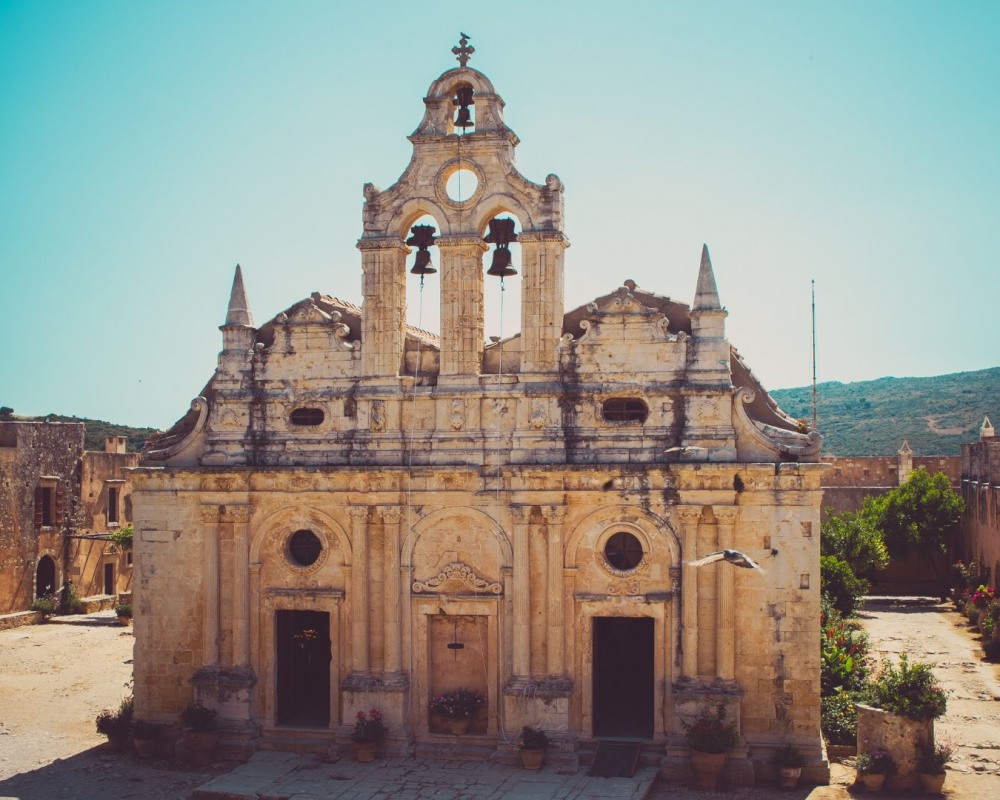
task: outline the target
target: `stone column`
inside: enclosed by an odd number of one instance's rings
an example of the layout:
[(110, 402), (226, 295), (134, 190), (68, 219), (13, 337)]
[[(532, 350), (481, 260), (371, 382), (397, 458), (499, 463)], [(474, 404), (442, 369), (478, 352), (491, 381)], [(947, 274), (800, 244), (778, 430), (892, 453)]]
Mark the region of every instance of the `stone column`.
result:
[(689, 566), (687, 562), (697, 559), (697, 545), (698, 527), (702, 511), (701, 506), (678, 506), (676, 512), (680, 520), (683, 533), (682, 556), (682, 582), (681, 586), (682, 602), (682, 678), (695, 679), (698, 674), (697, 664), (698, 656), (697, 587), (697, 568)]
[(401, 665), (400, 566), (399, 562), (400, 544), (400, 523), (402, 516), (402, 509), (397, 506), (381, 506), (379, 510), (384, 526), (384, 600), (385, 604), (384, 619), (384, 673), (400, 673)]
[(489, 248), (478, 236), (440, 236), (436, 242), (439, 250), (441, 265), (441, 290), (440, 311), (441, 327), (440, 376), (457, 376), (478, 375), (481, 369), (484, 342), (483, 277), (482, 254)]
[(352, 548), (353, 552), (351, 585), (353, 626), (352, 631), (353, 671), (366, 673), (370, 670), (369, 657), (369, 609), (367, 537), (367, 522), (369, 511), (368, 506), (356, 506), (348, 508), (352, 521)]
[(513, 574), (512, 578), (513, 632), (513, 672), (515, 676), (528, 676), (530, 671), (530, 585), (529, 542), (528, 531), (531, 513), (531, 506), (513, 506), (511, 512), (514, 520), (513, 533)]
[[(739, 568), (721, 561), (716, 563), (717, 594), (716, 617), (716, 677), (724, 681), (735, 681), (735, 616), (734, 593), (735, 570)], [(718, 549), (732, 549), (734, 545), (734, 528), (739, 512), (739, 506), (713, 506), (713, 513), (717, 521), (718, 529)]]
[(356, 243), (362, 254), (363, 288), (361, 367), (363, 376), (382, 377), (397, 376), (401, 370), (405, 329), (406, 283), (405, 260), (410, 250), (397, 236), (371, 238), (363, 238)]
[(204, 600), (203, 621), (203, 666), (217, 666), (219, 662), (219, 512), (217, 506), (202, 506), (201, 513), (204, 534), (203, 549)]
[(561, 676), (566, 674), (564, 648), (565, 634), (563, 568), (564, 559), (563, 546), (563, 526), (565, 518), (565, 508), (561, 506), (542, 506), (542, 512), (546, 521), (548, 537), (548, 559), (547, 592), (548, 604), (546, 618), (547, 642), (547, 672), (549, 676)]
[(227, 506), (227, 518), (233, 525), (232, 601), (233, 625), (233, 665), (250, 665), (250, 640), (249, 629), (250, 619), (249, 530), (250, 510), (249, 506)]
[(522, 332), (522, 349), (521, 372), (545, 372), (557, 369), (557, 345), (562, 335), (564, 308), (564, 252), (570, 243), (560, 231), (530, 232), (519, 233), (518, 240), (521, 246), (522, 264), (521, 328)]

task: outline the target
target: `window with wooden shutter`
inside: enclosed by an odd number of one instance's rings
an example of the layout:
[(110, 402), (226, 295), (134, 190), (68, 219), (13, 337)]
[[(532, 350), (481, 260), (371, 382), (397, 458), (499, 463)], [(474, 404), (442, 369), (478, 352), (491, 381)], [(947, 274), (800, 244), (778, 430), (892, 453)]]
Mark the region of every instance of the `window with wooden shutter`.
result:
[(44, 502), (43, 497), (43, 487), (37, 486), (34, 493), (34, 527), (37, 529), (41, 528), (43, 524), (43, 506)]

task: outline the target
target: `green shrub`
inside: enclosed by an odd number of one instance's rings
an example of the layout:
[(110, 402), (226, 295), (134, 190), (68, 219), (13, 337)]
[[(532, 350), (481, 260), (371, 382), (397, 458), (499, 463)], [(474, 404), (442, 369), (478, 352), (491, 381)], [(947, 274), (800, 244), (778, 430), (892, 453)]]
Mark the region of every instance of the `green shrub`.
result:
[(823, 696), (828, 696), (838, 689), (859, 690), (863, 688), (868, 678), (869, 643), (867, 634), (845, 621), (838, 615), (827, 615), (821, 629), (821, 692)]
[(134, 530), (133, 525), (130, 523), (114, 531), (110, 535), (110, 540), (127, 550), (132, 548), (133, 544)]
[(947, 695), (937, 682), (929, 665), (921, 663), (910, 664), (906, 654), (900, 654), (898, 668), (889, 661), (883, 662), (882, 667), (870, 686), (871, 703), (875, 706), (895, 714), (916, 720), (931, 720), (941, 716), (945, 713), (947, 705)]
[(213, 709), (208, 708), (198, 703), (193, 702), (185, 708), (181, 715), (181, 721), (185, 728), (194, 731), (208, 731), (215, 730), (218, 726), (218, 713)]
[(60, 593), (59, 614), (79, 614), (84, 612), (84, 606), (75, 586), (71, 582), (65, 581)]
[(47, 594), (35, 599), (31, 606), (31, 610), (42, 612), (44, 616), (49, 616), (55, 613), (58, 608), (58, 600), (54, 594)]
[(838, 690), (829, 696), (821, 698), (821, 726), (822, 732), (827, 741), (832, 744), (845, 745), (855, 744), (857, 736), (857, 718), (856, 705), (867, 701), (867, 694), (862, 691), (850, 691)]
[(115, 612), (118, 616), (130, 618), (133, 616), (133, 609), (131, 603), (121, 603), (115, 606)]
[(122, 700), (117, 711), (105, 709), (96, 717), (96, 729), (98, 733), (111, 737), (124, 738), (128, 736), (131, 728), (133, 711), (133, 698), (130, 694)]
[(828, 595), (835, 609), (844, 616), (849, 616), (855, 612), (870, 587), (869, 581), (856, 577), (848, 563), (834, 556), (821, 556), (821, 593)]

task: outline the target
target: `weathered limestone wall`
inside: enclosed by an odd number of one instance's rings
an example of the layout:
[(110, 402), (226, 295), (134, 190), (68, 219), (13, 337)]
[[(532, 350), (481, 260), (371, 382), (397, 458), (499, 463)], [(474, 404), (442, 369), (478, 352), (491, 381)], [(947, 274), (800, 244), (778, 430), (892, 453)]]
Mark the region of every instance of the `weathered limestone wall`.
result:
[[(39, 558), (48, 555), (55, 561), (57, 591), (66, 572), (62, 532), (72, 522), (79, 499), (79, 471), (83, 445), (84, 425), (80, 423), (40, 423), (0, 422), (0, 614), (29, 609), (35, 595), (36, 568)], [(43, 485), (51, 490), (51, 525), (36, 524), (35, 489)]]
[(990, 570), (994, 584), (1000, 574), (1000, 438), (990, 437), (962, 446), (962, 465), (961, 490), (966, 506), (961, 523), (961, 538), (960, 554), (963, 559), (970, 560), (978, 556)]

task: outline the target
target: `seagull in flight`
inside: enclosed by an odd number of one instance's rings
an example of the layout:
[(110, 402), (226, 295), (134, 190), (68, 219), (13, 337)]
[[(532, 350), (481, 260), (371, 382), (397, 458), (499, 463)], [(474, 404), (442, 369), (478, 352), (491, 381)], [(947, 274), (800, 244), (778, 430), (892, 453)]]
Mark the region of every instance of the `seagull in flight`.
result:
[(725, 549), (725, 550), (714, 552), (700, 559), (687, 562), (688, 566), (698, 567), (719, 561), (724, 560), (736, 566), (749, 569), (755, 569), (762, 573), (766, 572), (755, 562), (749, 557), (743, 553), (737, 550)]

